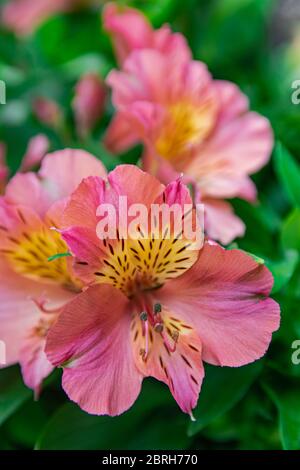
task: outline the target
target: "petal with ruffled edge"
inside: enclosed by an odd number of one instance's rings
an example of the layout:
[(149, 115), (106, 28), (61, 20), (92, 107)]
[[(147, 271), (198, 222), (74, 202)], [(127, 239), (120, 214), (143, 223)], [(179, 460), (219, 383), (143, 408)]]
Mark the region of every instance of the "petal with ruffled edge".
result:
[(113, 416), (118, 415), (127, 410), (135, 401), (140, 391), (142, 379), (142, 375), (135, 366), (130, 339), (130, 327), (131, 315), (128, 300), (121, 292), (106, 285), (92, 287), (78, 296), (65, 307), (57, 322), (50, 330), (47, 337), (46, 352), (49, 360), (56, 366), (64, 365), (63, 380), (63, 386), (70, 399), (78, 403), (81, 408), (90, 413), (99, 415), (108, 414)]
[(195, 155), (191, 163), (186, 166), (185, 171), (196, 178), (199, 184), (202, 195), (210, 197), (223, 197), (246, 196), (247, 199), (252, 199), (253, 195), (249, 191), (245, 194), (243, 186), (248, 185), (248, 181), (245, 182), (245, 175), (254, 173), (267, 163), (270, 157), (273, 144), (273, 134), (269, 123), (267, 119), (253, 112), (249, 112), (241, 116), (235, 118), (223, 125), (218, 125), (211, 136), (205, 144), (195, 151)]
[(203, 202), (205, 209), (205, 231), (209, 238), (220, 241), (222, 244), (226, 245), (233, 241), (235, 238), (244, 236), (245, 231), (245, 226), (241, 219), (238, 218), (234, 213), (232, 206), (228, 203), (224, 201), (215, 199), (204, 199)]
[(11, 204), (28, 206), (36, 211), (42, 217), (52, 204), (52, 199), (44, 187), (36, 174), (30, 172), (25, 174), (18, 173), (11, 179), (6, 188), (5, 196), (5, 200)]
[(255, 361), (264, 355), (271, 341), (272, 333), (278, 329), (280, 321), (280, 312), (279, 305), (268, 297), (273, 284), (273, 277), (266, 267), (257, 263), (246, 253), (236, 250), (227, 251), (217, 245), (206, 244), (200, 253), (198, 261), (185, 273), (180, 278), (174, 279), (164, 286), (159, 293), (160, 302), (177, 316), (184, 319), (195, 327), (201, 340), (202, 346), (202, 356), (204, 361), (217, 365), (237, 367)]
[(49, 140), (47, 136), (43, 134), (38, 134), (29, 141), (27, 149), (25, 154), (21, 163), (20, 169), (19, 171), (25, 172), (31, 170), (36, 166), (40, 164), (43, 158), (46, 154), (49, 148), (50, 144)]
[(43, 160), (39, 175), (43, 180), (44, 185), (51, 195), (53, 201), (62, 198), (69, 196), (76, 188), (83, 179), (89, 176), (99, 176), (105, 178), (107, 173), (101, 161), (86, 151), (74, 149), (64, 149), (47, 155)]
[(178, 33), (174, 33), (166, 25), (154, 31), (151, 25), (143, 14), (138, 10), (126, 7), (120, 8), (116, 5), (111, 3), (104, 8), (103, 15), (104, 28), (111, 34), (113, 43), (119, 64), (122, 65), (126, 59), (134, 50), (147, 48), (158, 50), (167, 55), (175, 55), (179, 58), (183, 58), (188, 61), (192, 56), (184, 36)]
[(105, 134), (104, 139), (104, 143), (107, 149), (111, 152), (117, 154), (124, 152), (138, 143), (139, 139), (138, 135), (134, 131), (126, 113), (117, 112), (112, 119)]
[(111, 33), (113, 43), (119, 64), (121, 65), (130, 53), (134, 50), (140, 48), (150, 47), (152, 41), (153, 31), (150, 24), (142, 13), (137, 10), (128, 7), (123, 9), (112, 3), (105, 6), (103, 13), (103, 21), (105, 30)]
[(21, 348), (19, 361), (20, 361), (23, 379), (25, 384), (35, 392), (35, 398), (38, 398), (43, 380), (50, 375), (54, 367), (48, 360), (45, 353), (46, 335), (41, 336), (36, 331), (39, 327), (38, 325), (31, 329), (29, 334), (24, 340)]

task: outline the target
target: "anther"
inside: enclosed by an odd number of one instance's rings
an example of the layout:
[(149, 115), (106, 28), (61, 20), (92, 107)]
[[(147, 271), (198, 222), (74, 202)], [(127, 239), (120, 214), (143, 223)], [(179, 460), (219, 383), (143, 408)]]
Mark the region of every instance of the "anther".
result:
[(160, 314), (162, 309), (161, 304), (157, 303), (155, 305), (154, 303), (154, 308), (153, 308), (155, 316), (156, 315), (157, 315), (159, 312)]
[(147, 321), (148, 317), (147, 313), (148, 312), (144, 311), (142, 313), (141, 311), (140, 318), (141, 320), (145, 322)]
[(161, 333), (163, 330), (163, 324), (161, 323), (156, 323), (154, 326), (154, 330), (159, 333)]
[(175, 343), (177, 343), (179, 336), (179, 332), (177, 331), (173, 331), (171, 336)]

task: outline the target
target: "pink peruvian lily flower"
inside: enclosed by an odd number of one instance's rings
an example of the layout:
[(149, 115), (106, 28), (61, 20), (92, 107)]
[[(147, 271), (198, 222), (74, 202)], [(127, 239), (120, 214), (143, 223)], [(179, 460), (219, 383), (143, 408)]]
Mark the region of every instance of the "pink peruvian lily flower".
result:
[[(216, 365), (238, 367), (256, 360), (264, 355), (270, 343), (272, 334), (279, 327), (280, 315), (278, 304), (268, 297), (274, 281), (268, 269), (243, 252), (236, 250), (227, 251), (215, 243), (195, 244), (195, 240), (177, 232), (172, 223), (160, 226), (156, 236), (143, 225), (137, 224), (137, 237), (121, 237), (121, 231), (116, 230), (115, 236), (101, 237), (99, 210), (114, 206), (122, 231), (127, 223), (123, 220), (120, 200), (125, 197), (129, 205), (136, 203), (144, 205), (150, 217), (154, 205), (171, 207), (175, 204), (181, 208), (192, 203), (188, 190), (179, 179), (165, 187), (154, 177), (131, 165), (121, 165), (108, 175), (108, 182), (99, 177), (90, 177), (82, 181), (67, 202), (62, 218), (62, 237), (74, 256), (74, 271), (90, 286), (64, 307), (56, 323), (50, 328), (47, 338), (46, 353), (50, 362), (57, 366), (63, 366), (63, 388), (71, 399), (87, 412), (99, 415), (119, 415), (133, 404), (140, 392), (143, 378), (151, 376), (167, 384), (181, 409), (192, 417), (192, 410), (196, 406), (204, 374), (203, 361)], [(116, 220), (109, 210), (108, 221)], [(188, 216), (184, 209), (183, 221)]]
[(104, 7), (103, 12), (103, 22), (105, 30), (110, 34), (117, 59), (121, 67), (124, 62), (133, 50), (149, 48), (155, 49), (165, 54), (176, 55), (177, 57), (191, 59), (191, 54), (185, 39), (181, 34), (173, 33), (167, 24), (158, 29), (154, 30), (145, 16), (138, 10), (111, 2)]
[(58, 103), (51, 99), (40, 96), (34, 99), (32, 106), (33, 112), (37, 119), (43, 124), (51, 128), (58, 128), (61, 124), (63, 120), (63, 113)]
[(82, 138), (85, 138), (95, 126), (97, 122), (102, 116), (105, 106), (106, 94), (105, 85), (100, 77), (95, 73), (90, 72), (82, 76), (76, 85), (75, 96), (73, 102), (73, 107), (78, 135)]
[(68, 12), (75, 8), (88, 2), (88, 0), (9, 0), (3, 8), (1, 16), (1, 21), (5, 26), (21, 36), (31, 34), (36, 28), (50, 17), (56, 14), (61, 13)]
[(105, 176), (105, 168), (95, 157), (81, 150), (63, 150), (45, 156), (39, 173), (19, 173), (7, 184), (5, 195), (0, 198), (0, 338), (6, 344), (6, 366), (20, 362), (25, 383), (38, 395), (42, 381), (53, 369), (44, 352), (45, 340), (48, 329), (55, 321), (63, 305), (81, 291), (82, 283), (74, 273), (70, 257), (59, 257), (50, 262), (51, 257), (69, 251), (57, 231), (50, 229), (60, 224), (60, 217), (67, 198), (80, 182), (82, 178), (91, 175)]
[(249, 176), (263, 167), (269, 160), (273, 145), (273, 134), (268, 120), (259, 114), (249, 111), (248, 99), (233, 83), (213, 79), (205, 65), (199, 61), (181, 60), (173, 54), (164, 54), (151, 48), (133, 52), (125, 62), (122, 71), (112, 71), (106, 80), (113, 90), (112, 99), (117, 112), (108, 130), (105, 140), (107, 147), (115, 153), (120, 153), (140, 141), (146, 146), (142, 162), (145, 170), (155, 175), (165, 184), (184, 173), (185, 182), (194, 186), (196, 198), (205, 204), (206, 212), (206, 229), (209, 237), (228, 245), (235, 237), (244, 235), (245, 227), (242, 221), (234, 214), (231, 206), (225, 199), (239, 197), (253, 202), (256, 198), (256, 188)]
[(26, 152), (23, 158), (20, 166), (19, 171), (24, 172), (32, 170), (40, 164), (47, 153), (49, 149), (50, 144), (49, 140), (47, 136), (43, 134), (38, 134), (29, 140)]

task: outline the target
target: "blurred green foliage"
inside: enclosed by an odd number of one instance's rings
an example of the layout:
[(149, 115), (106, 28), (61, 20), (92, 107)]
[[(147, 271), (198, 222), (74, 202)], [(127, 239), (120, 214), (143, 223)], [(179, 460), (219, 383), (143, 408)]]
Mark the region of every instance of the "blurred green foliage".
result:
[[(129, 412), (116, 418), (90, 416), (68, 401), (61, 389), (59, 370), (46, 382), (39, 402), (34, 402), (30, 391), (23, 386), (18, 366), (0, 372), (0, 449), (7, 449), (209, 449), (300, 449), (300, 365), (292, 363), (292, 342), (300, 337), (300, 259), (300, 107), (291, 103), (291, 83), (300, 73), (300, 51), (293, 51), (298, 60), (298, 69), (287, 60), (292, 52), (288, 42), (275, 46), (276, 32), (274, 17), (278, 2), (274, 0), (163, 0), (159, 2), (137, 1), (128, 2), (144, 10), (156, 27), (167, 21), (177, 30), (185, 34), (196, 58), (205, 61), (216, 78), (228, 79), (237, 83), (250, 98), (251, 107), (267, 116), (272, 124), (277, 142), (271, 163), (254, 178), (258, 187), (259, 201), (254, 207), (243, 201), (234, 201), (235, 209), (248, 226), (245, 238), (237, 241), (239, 247), (263, 258), (275, 277), (273, 293), (282, 310), (282, 323), (265, 358), (255, 364), (238, 369), (206, 367), (206, 377), (195, 414), (197, 421), (193, 424), (179, 410), (165, 386), (149, 379), (145, 381), (142, 394)], [(109, 156), (101, 144), (101, 137), (113, 111), (110, 105), (94, 133), (87, 141), (79, 141), (75, 134), (71, 106), (75, 83), (84, 71), (97, 71), (103, 78), (115, 63), (108, 37), (101, 30), (100, 9), (96, 9), (50, 18), (30, 37), (19, 39), (5, 30), (0, 30), (0, 78), (7, 83), (7, 105), (0, 108), (0, 140), (7, 144), (9, 163), (12, 173), (18, 168), (29, 138), (41, 131), (49, 136), (53, 150), (67, 146), (85, 148), (103, 159), (105, 165), (110, 169), (120, 162), (137, 162), (141, 151), (140, 147), (118, 157)], [(32, 99), (41, 95), (53, 99), (60, 104), (65, 116), (64, 132), (56, 132), (44, 126), (35, 119), (31, 110)]]

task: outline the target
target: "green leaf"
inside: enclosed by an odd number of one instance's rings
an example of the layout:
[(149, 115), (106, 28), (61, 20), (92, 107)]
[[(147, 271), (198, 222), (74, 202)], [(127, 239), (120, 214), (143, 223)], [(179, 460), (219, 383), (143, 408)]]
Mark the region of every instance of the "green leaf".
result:
[(81, 450), (149, 448), (181, 448), (187, 445), (187, 437), (185, 431), (189, 418), (181, 412), (171, 397), (168, 388), (154, 381), (148, 380), (143, 385), (142, 393), (131, 409), (118, 417), (100, 416), (93, 416), (81, 410), (76, 404), (68, 403), (60, 408), (49, 421), (36, 443), (36, 449), (59, 450)]
[(282, 228), (281, 238), (284, 249), (292, 249), (300, 251), (300, 208), (295, 208), (292, 212), (284, 222)]
[(297, 251), (293, 250), (288, 250), (285, 254), (284, 259), (277, 261), (266, 260), (266, 265), (272, 273), (274, 278), (274, 283), (272, 293), (273, 294), (281, 290), (290, 280), (294, 273), (299, 259), (299, 255)]
[(189, 424), (188, 434), (191, 436), (197, 433), (210, 423), (229, 410), (243, 398), (250, 386), (257, 377), (261, 370), (262, 362), (260, 361), (247, 366), (235, 368), (206, 366), (206, 375), (199, 398), (198, 405), (194, 412), (196, 421)]
[(282, 184), (292, 205), (300, 207), (300, 167), (295, 161), (287, 149), (283, 147), (281, 143), (277, 143), (275, 151), (275, 167), (278, 177)]
[(282, 385), (264, 384), (265, 389), (276, 406), (279, 414), (279, 428), (282, 445), (284, 450), (300, 450), (300, 411), (299, 388), (299, 382), (287, 382), (282, 388)]
[(29, 398), (32, 393), (23, 383), (21, 375), (19, 368), (16, 366), (5, 369), (0, 371), (0, 425), (8, 418)]

